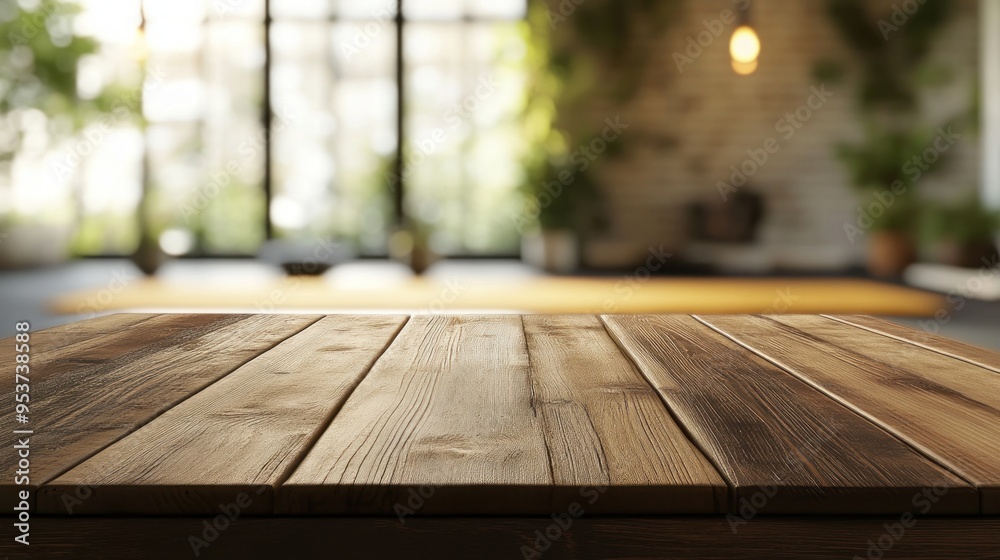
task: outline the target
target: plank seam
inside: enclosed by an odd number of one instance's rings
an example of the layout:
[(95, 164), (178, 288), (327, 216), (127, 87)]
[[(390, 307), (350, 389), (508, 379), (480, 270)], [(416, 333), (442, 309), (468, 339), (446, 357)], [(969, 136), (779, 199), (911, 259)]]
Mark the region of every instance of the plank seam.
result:
[[(164, 314), (158, 314), (135, 312), (137, 313), (125, 312), (111, 312), (99, 314), (81, 321), (53, 326), (33, 332), (32, 335), (43, 334), (50, 334), (51, 331), (62, 331), (84, 322), (101, 318), (122, 315), (146, 315), (146, 317), (135, 323), (122, 328), (121, 330), (127, 330), (149, 321), (154, 318), (166, 315)], [(110, 333), (101, 333), (104, 334), (115, 334), (122, 331), (117, 330)]]
[[(325, 316), (317, 316), (316, 319), (297, 330), (275, 342), (271, 345), (254, 354), (244, 361), (236, 365), (223, 375), (203, 387), (180, 399), (170, 404), (140, 424), (138, 424), (123, 432), (120, 436), (87, 454), (78, 461), (57, 472), (39, 483), (36, 488), (40, 490), (49, 483), (65, 474), (80, 465), (88, 461), (100, 453), (149, 424), (170, 410), (212, 386), (283, 342), (292, 338), (321, 320)], [(234, 325), (254, 315), (246, 315), (232, 325)]]
[[(535, 417), (538, 418), (538, 409), (536, 406), (536, 398), (534, 388), (534, 366), (532, 361), (530, 345), (528, 341), (524, 321), (524, 315), (520, 315), (521, 332), (524, 344), (526, 357), (528, 364), (527, 370), (529, 390), (530, 391), (529, 404)], [(554, 487), (556, 479), (549, 441), (548, 430), (544, 429), (545, 425), (544, 411), (543, 416), (540, 420), (542, 428), (542, 437), (545, 448), (547, 463), (549, 474), (549, 479)]]
[(363, 373), (359, 375), (356, 382), (345, 392), (338, 405), (333, 408), (314, 431), (285, 469), (276, 479), (273, 486), (274, 498), (272, 505), (272, 515), (277, 515), (280, 488), (295, 472), (322, 437), (328, 430), (339, 413), (354, 393), (386, 353), (412, 318), (412, 315), (406, 315), (404, 319), (384, 344), (380, 352), (370, 363)]
[(728, 513), (736, 512), (738, 504), (738, 494), (735, 482), (730, 479), (714, 458), (697, 440), (692, 434), (688, 427), (671, 407), (664, 397), (631, 354), (625, 347), (622, 341), (615, 335), (606, 322), (607, 315), (599, 315), (598, 318), (606, 332), (635, 372), (644, 380), (659, 400), (675, 423), (694, 448), (707, 460), (727, 486), (726, 502), (729, 506)]
[[(772, 358), (765, 353), (745, 343), (703, 319), (699, 316), (691, 316), (696, 320), (728, 339), (775, 366), (780, 370), (800, 381), (818, 392), (877, 428), (941, 469), (959, 479), (973, 489), (979, 498), (979, 513), (982, 513), (983, 494), (977, 485), (935, 456), (929, 450), (925, 451), (920, 445), (910, 441), (904, 436), (896, 432), (845, 399), (827, 390), (807, 377), (798, 373), (793, 369)], [(762, 317), (770, 321), (774, 320), (767, 317)]]
[(1000, 373), (1000, 369), (975, 361), (973, 359), (949, 352), (940, 348), (931, 346), (906, 338), (863, 325), (832, 315), (822, 314), (819, 316), (855, 327), (862, 330), (893, 339), (943, 355), (956, 359), (995, 373)]

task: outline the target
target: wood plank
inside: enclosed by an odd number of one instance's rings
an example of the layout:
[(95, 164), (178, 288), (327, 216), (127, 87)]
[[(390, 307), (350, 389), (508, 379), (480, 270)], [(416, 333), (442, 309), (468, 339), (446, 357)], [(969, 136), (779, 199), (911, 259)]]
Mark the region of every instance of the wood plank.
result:
[(921, 491), (940, 487), (943, 493), (933, 508), (935, 514), (978, 513), (979, 507), (976, 490), (841, 404), (691, 318), (682, 316), (603, 316), (611, 332), (659, 392), (692, 437), (736, 490), (740, 502), (732, 505), (734, 512), (761, 511), (771, 514), (866, 513), (896, 513), (913, 509)]
[[(43, 371), (32, 369), (30, 421), (27, 427), (35, 432), (30, 442), (31, 466), (30, 485), (19, 487), (34, 489), (146, 423), (164, 411), (319, 319), (315, 316), (168, 315), (137, 324), (118, 344), (90, 346), (69, 357), (48, 362)], [(0, 463), (16, 465), (14, 445), (17, 436), (7, 431), (0, 441)], [(12, 478), (0, 484), (0, 496), (12, 504), (15, 488)], [(13, 392), (3, 392), (0, 404), (4, 410), (13, 410)]]
[(531, 376), (535, 407), (541, 415), (554, 483), (570, 491), (560, 500), (569, 504), (580, 486), (609, 487), (595, 503), (587, 505), (587, 513), (627, 513), (631, 514), (708, 513), (727, 511), (728, 488), (716, 470), (690, 441), (672, 418), (657, 394), (620, 351), (596, 316), (550, 316), (526, 315), (523, 319), (531, 366)]
[[(144, 322), (161, 316), (154, 314), (119, 313), (36, 331), (29, 331), (29, 341), (32, 355), (31, 360), (40, 375), (45, 373), (45, 368), (37, 367), (42, 364), (72, 356), (94, 346), (103, 346), (115, 343), (109, 341), (108, 336), (126, 332)], [(15, 353), (14, 338), (8, 338), (0, 342), (0, 363), (8, 364), (13, 362)]]
[(147, 313), (117, 313), (119, 314), (105, 315), (69, 324), (57, 326), (37, 331), (32, 333), (36, 339), (35, 343), (41, 348), (47, 351), (54, 351), (60, 348), (91, 340), (97, 336), (117, 333), (139, 325), (143, 322), (162, 315)]
[(1000, 352), (968, 344), (878, 318), (861, 315), (846, 315), (842, 316), (828, 316), (829, 318), (920, 346), (982, 367), (1000, 373)]
[[(244, 514), (273, 512), (273, 489), (281, 482), (332, 419), (334, 414), (406, 322), (406, 316), (327, 316), (243, 366), (45, 486), (39, 492), (38, 509), (41, 513), (67, 514), (65, 503), (74, 503), (73, 514), (219, 514), (219, 504), (233, 503), (242, 492), (250, 501), (242, 510)], [(89, 497), (79, 503), (72, 499), (78, 487), (89, 487)]]
[[(136, 347), (136, 332), (141, 333), (141, 344), (152, 346), (163, 343), (173, 336), (190, 335), (190, 330), (200, 328), (208, 321), (228, 321), (234, 315), (224, 314), (167, 314), (153, 315), (138, 321), (131, 319), (132, 314), (122, 314), (110, 317), (122, 318), (109, 324), (102, 324), (102, 319), (89, 320), (78, 323), (80, 332), (74, 332), (73, 325), (67, 325), (67, 330), (61, 330), (48, 337), (48, 329), (32, 335), (31, 357), (33, 382), (45, 380), (53, 376), (64, 375), (66, 371), (90, 364), (98, 364), (121, 357), (124, 350), (144, 352), (144, 348)], [(90, 325), (95, 321), (99, 325)]]
[[(504, 558), (604, 560), (610, 558), (664, 558), (694, 560), (778, 560), (876, 558), (899, 560), (982, 560), (999, 558), (1000, 517), (959, 518), (919, 517), (902, 527), (900, 517), (761, 517), (733, 530), (729, 521), (720, 516), (617, 517), (585, 516), (574, 520), (568, 530), (554, 529), (551, 517), (414, 518), (402, 524), (395, 518), (363, 517), (266, 517), (240, 516), (213, 534), (205, 528), (213, 519), (173, 517), (153, 518), (62, 517), (33, 519), (30, 548), (15, 543), (10, 538), (0, 541), (0, 553), (14, 560), (41, 558), (56, 560), (99, 558), (106, 560), (171, 560), (196, 557), (200, 560), (299, 558), (328, 558), (334, 550), (338, 560), (385, 558)], [(537, 536), (548, 531), (558, 537), (546, 543)], [(879, 540), (887, 550), (877, 549)]]
[(721, 316), (700, 318), (732, 338), (879, 424), (972, 483), (979, 489), (982, 498), (981, 511), (988, 514), (1000, 514), (1000, 377), (978, 366), (923, 348), (827, 318), (804, 316), (771, 317)]
[(533, 402), (529, 360), (520, 317), (516, 316), (426, 316), (414, 316), (344, 405), (339, 414), (286, 483), (278, 489), (278, 513), (407, 514), (405, 507), (415, 512), (487, 514), (517, 511), (548, 512), (552, 478), (541, 422)]

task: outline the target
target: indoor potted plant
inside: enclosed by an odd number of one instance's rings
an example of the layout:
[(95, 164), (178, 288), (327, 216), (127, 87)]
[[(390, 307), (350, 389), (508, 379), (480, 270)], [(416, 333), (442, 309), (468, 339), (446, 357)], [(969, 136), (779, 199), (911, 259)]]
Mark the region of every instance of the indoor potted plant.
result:
[(596, 190), (588, 170), (581, 170), (567, 163), (557, 163), (549, 161), (534, 173), (529, 173), (529, 182), (525, 185), (526, 199), (521, 215), (515, 220), (522, 235), (522, 257), (524, 261), (549, 272), (560, 273), (572, 273), (579, 267), (580, 235), (587, 220)]
[(932, 252), (936, 260), (943, 264), (967, 268), (977, 268), (986, 263), (995, 263), (997, 256), (996, 235), (1000, 228), (1000, 214), (985, 207), (978, 196), (974, 194), (957, 204), (929, 206), (925, 211), (922, 225), (925, 239), (930, 243)]
[[(861, 143), (840, 145), (838, 154), (848, 167), (853, 186), (860, 196), (856, 223), (849, 233), (853, 243), (860, 232), (866, 234), (867, 242), (866, 266), (872, 275), (885, 278), (898, 277), (916, 258), (916, 231), (920, 216), (918, 195), (915, 191), (917, 182), (907, 170), (914, 154), (921, 154), (933, 140), (933, 135), (922, 131), (908, 132), (903, 130), (883, 129), (870, 123), (865, 139)], [(947, 157), (947, 152), (943, 152), (933, 167), (929, 167), (926, 172), (930, 172)]]
[(899, 277), (908, 266), (916, 261), (917, 255), (916, 230), (919, 219), (918, 205), (915, 200), (915, 194), (907, 198), (901, 198), (878, 218), (872, 218), (870, 231), (867, 241), (866, 266), (869, 272), (876, 277), (885, 278)]
[(820, 60), (815, 69), (815, 76), (825, 82), (837, 82), (843, 79), (845, 69), (855, 68), (856, 74), (857, 112), (866, 127), (866, 135), (860, 142), (838, 146), (838, 154), (847, 166), (853, 185), (862, 195), (857, 223), (845, 227), (853, 244), (860, 233), (867, 234), (868, 251), (866, 261), (871, 274), (882, 277), (897, 277), (916, 257), (915, 229), (919, 204), (915, 190), (922, 177), (938, 168), (948, 153), (942, 151), (933, 162), (921, 162), (920, 173), (914, 175), (911, 161), (925, 152), (934, 140), (932, 132), (938, 126), (928, 126), (922, 95), (923, 89), (944, 85), (952, 79), (948, 68), (928, 56), (952, 10), (951, 2), (944, 0), (927, 0), (920, 2), (920, 9), (908, 15), (906, 25), (893, 30), (892, 40), (887, 40), (885, 24), (893, 18), (895, 5), (857, 0), (826, 0), (827, 14), (849, 48), (854, 61), (847, 67), (835, 59)]

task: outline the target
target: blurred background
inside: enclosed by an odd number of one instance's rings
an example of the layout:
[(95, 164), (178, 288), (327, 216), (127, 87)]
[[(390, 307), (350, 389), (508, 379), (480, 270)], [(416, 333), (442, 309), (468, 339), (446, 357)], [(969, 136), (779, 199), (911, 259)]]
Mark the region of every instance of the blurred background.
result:
[(113, 311), (436, 311), (868, 313), (889, 316), (925, 330), (1000, 348), (1000, 270), (997, 263), (1000, 197), (1000, 0), (402, 0), (11, 0), (0, 5), (0, 294), (4, 337), (24, 318), (40, 328)]

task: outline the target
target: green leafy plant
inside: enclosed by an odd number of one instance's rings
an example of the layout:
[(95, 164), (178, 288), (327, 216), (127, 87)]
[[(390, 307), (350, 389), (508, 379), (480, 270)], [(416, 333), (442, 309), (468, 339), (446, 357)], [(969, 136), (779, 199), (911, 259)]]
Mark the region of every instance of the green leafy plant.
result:
[(117, 108), (115, 102), (124, 90), (123, 86), (109, 86), (90, 99), (81, 98), (77, 93), (78, 70), (80, 60), (96, 52), (99, 46), (94, 39), (77, 35), (73, 32), (73, 20), (81, 9), (76, 3), (43, 0), (31, 7), (22, 2), (9, 2), (4, 9), (8, 12), (0, 14), (0, 112), (16, 134), (17, 142), (0, 144), (0, 160), (9, 160), (18, 152), (24, 131), (15, 115), (26, 110), (39, 110), (47, 116), (50, 135), (55, 139), (75, 134), (98, 118)]
[(536, 170), (526, 184), (529, 188), (528, 196), (534, 198), (525, 208), (529, 213), (537, 208), (539, 225), (546, 230), (576, 230), (593, 216), (595, 205), (599, 198), (599, 191), (589, 170), (581, 171), (567, 162), (559, 162), (550, 160)]
[[(847, 167), (853, 185), (865, 207), (878, 206), (884, 210), (876, 214), (869, 213), (872, 223), (871, 229), (877, 231), (897, 231), (914, 233), (920, 222), (920, 205), (918, 196), (910, 190), (914, 187), (913, 174), (918, 171), (922, 174), (931, 171), (948, 159), (948, 152), (939, 152), (937, 160), (924, 171), (915, 166), (912, 159), (918, 154), (922, 154), (933, 141), (933, 133), (923, 129), (901, 130), (890, 130), (871, 124), (866, 129), (865, 139), (858, 143), (845, 143), (838, 145), (838, 155)], [(887, 197), (886, 192), (891, 193), (891, 205), (877, 199)]]
[[(842, 37), (855, 52), (861, 62), (859, 96), (861, 106), (867, 108), (881, 107), (902, 110), (912, 109), (916, 104), (916, 84), (946, 81), (947, 72), (928, 61), (927, 56), (940, 30), (947, 21), (951, 7), (949, 0), (925, 0), (914, 13), (909, 14), (901, 26), (894, 25), (890, 6), (880, 13), (872, 13), (871, 3), (863, 0), (827, 0), (827, 13)], [(831, 61), (822, 61), (816, 70), (831, 73)]]
[[(530, 0), (525, 36), (528, 47), (527, 61), (530, 84), (523, 111), (523, 134), (527, 147), (523, 160), (524, 180), (522, 187), (528, 209), (552, 196), (546, 186), (558, 181), (568, 171), (575, 177), (550, 204), (540, 204), (538, 222), (544, 228), (580, 230), (588, 220), (600, 220), (595, 215), (599, 193), (594, 165), (582, 172), (568, 165), (569, 152), (593, 138), (593, 124), (574, 117), (582, 104), (599, 103), (610, 111), (626, 105), (633, 97), (641, 81), (650, 56), (649, 39), (662, 32), (681, 3), (677, 0), (591, 0), (567, 3)], [(614, 157), (622, 151), (624, 140), (620, 139), (610, 145), (602, 157)], [(564, 6), (573, 6), (569, 13), (562, 13)]]
[(939, 242), (948, 241), (965, 246), (987, 243), (993, 243), (995, 234), (1000, 230), (1000, 213), (986, 208), (977, 194), (973, 193), (957, 204), (926, 205), (922, 222), (924, 238), (930, 242)]
[[(115, 82), (83, 98), (78, 91), (80, 61), (98, 53), (99, 45), (93, 38), (77, 35), (73, 22), (82, 9), (75, 1), (39, 0), (35, 2), (4, 2), (0, 8), (0, 128), (9, 132), (0, 136), (0, 174), (10, 173), (14, 160), (25, 151), (25, 135), (43, 129), (45, 133), (34, 137), (46, 139), (46, 144), (32, 143), (33, 156), (39, 151), (52, 150), (97, 122), (141, 122), (138, 102), (126, 103), (122, 100), (136, 100), (141, 84), (141, 65), (137, 64), (134, 83)], [(83, 220), (82, 196), (74, 196), (69, 199), (53, 201), (43, 214), (20, 215), (12, 211), (2, 219), (4, 229), (11, 224), (30, 224), (44, 227), (54, 232), (73, 232), (71, 238), (65, 233), (58, 234), (60, 244), (73, 251), (87, 253), (106, 246), (108, 232), (95, 226), (104, 219), (95, 215)], [(137, 225), (125, 223), (116, 230), (114, 244), (134, 236)], [(57, 165), (69, 172), (74, 170), (59, 158)]]
[[(920, 201), (908, 169), (909, 162), (927, 149), (933, 138), (930, 127), (921, 122), (918, 101), (920, 89), (948, 82), (950, 73), (933, 65), (928, 56), (939, 31), (947, 21), (951, 6), (947, 0), (927, 0), (900, 25), (893, 24), (892, 7), (883, 7), (881, 12), (873, 12), (871, 4), (862, 0), (827, 0), (827, 14), (844, 40), (852, 49), (859, 76), (857, 111), (866, 124), (865, 139), (856, 143), (843, 143), (837, 146), (837, 154), (847, 167), (853, 185), (866, 205), (875, 202), (873, 193), (901, 186), (904, 194), (896, 196), (880, 215), (872, 215), (872, 229), (914, 233), (920, 221)], [(839, 62), (829, 59), (818, 62), (814, 70), (815, 76), (833, 80), (839, 79), (846, 74)], [(921, 174), (939, 168), (947, 154), (942, 152), (941, 158)]]

